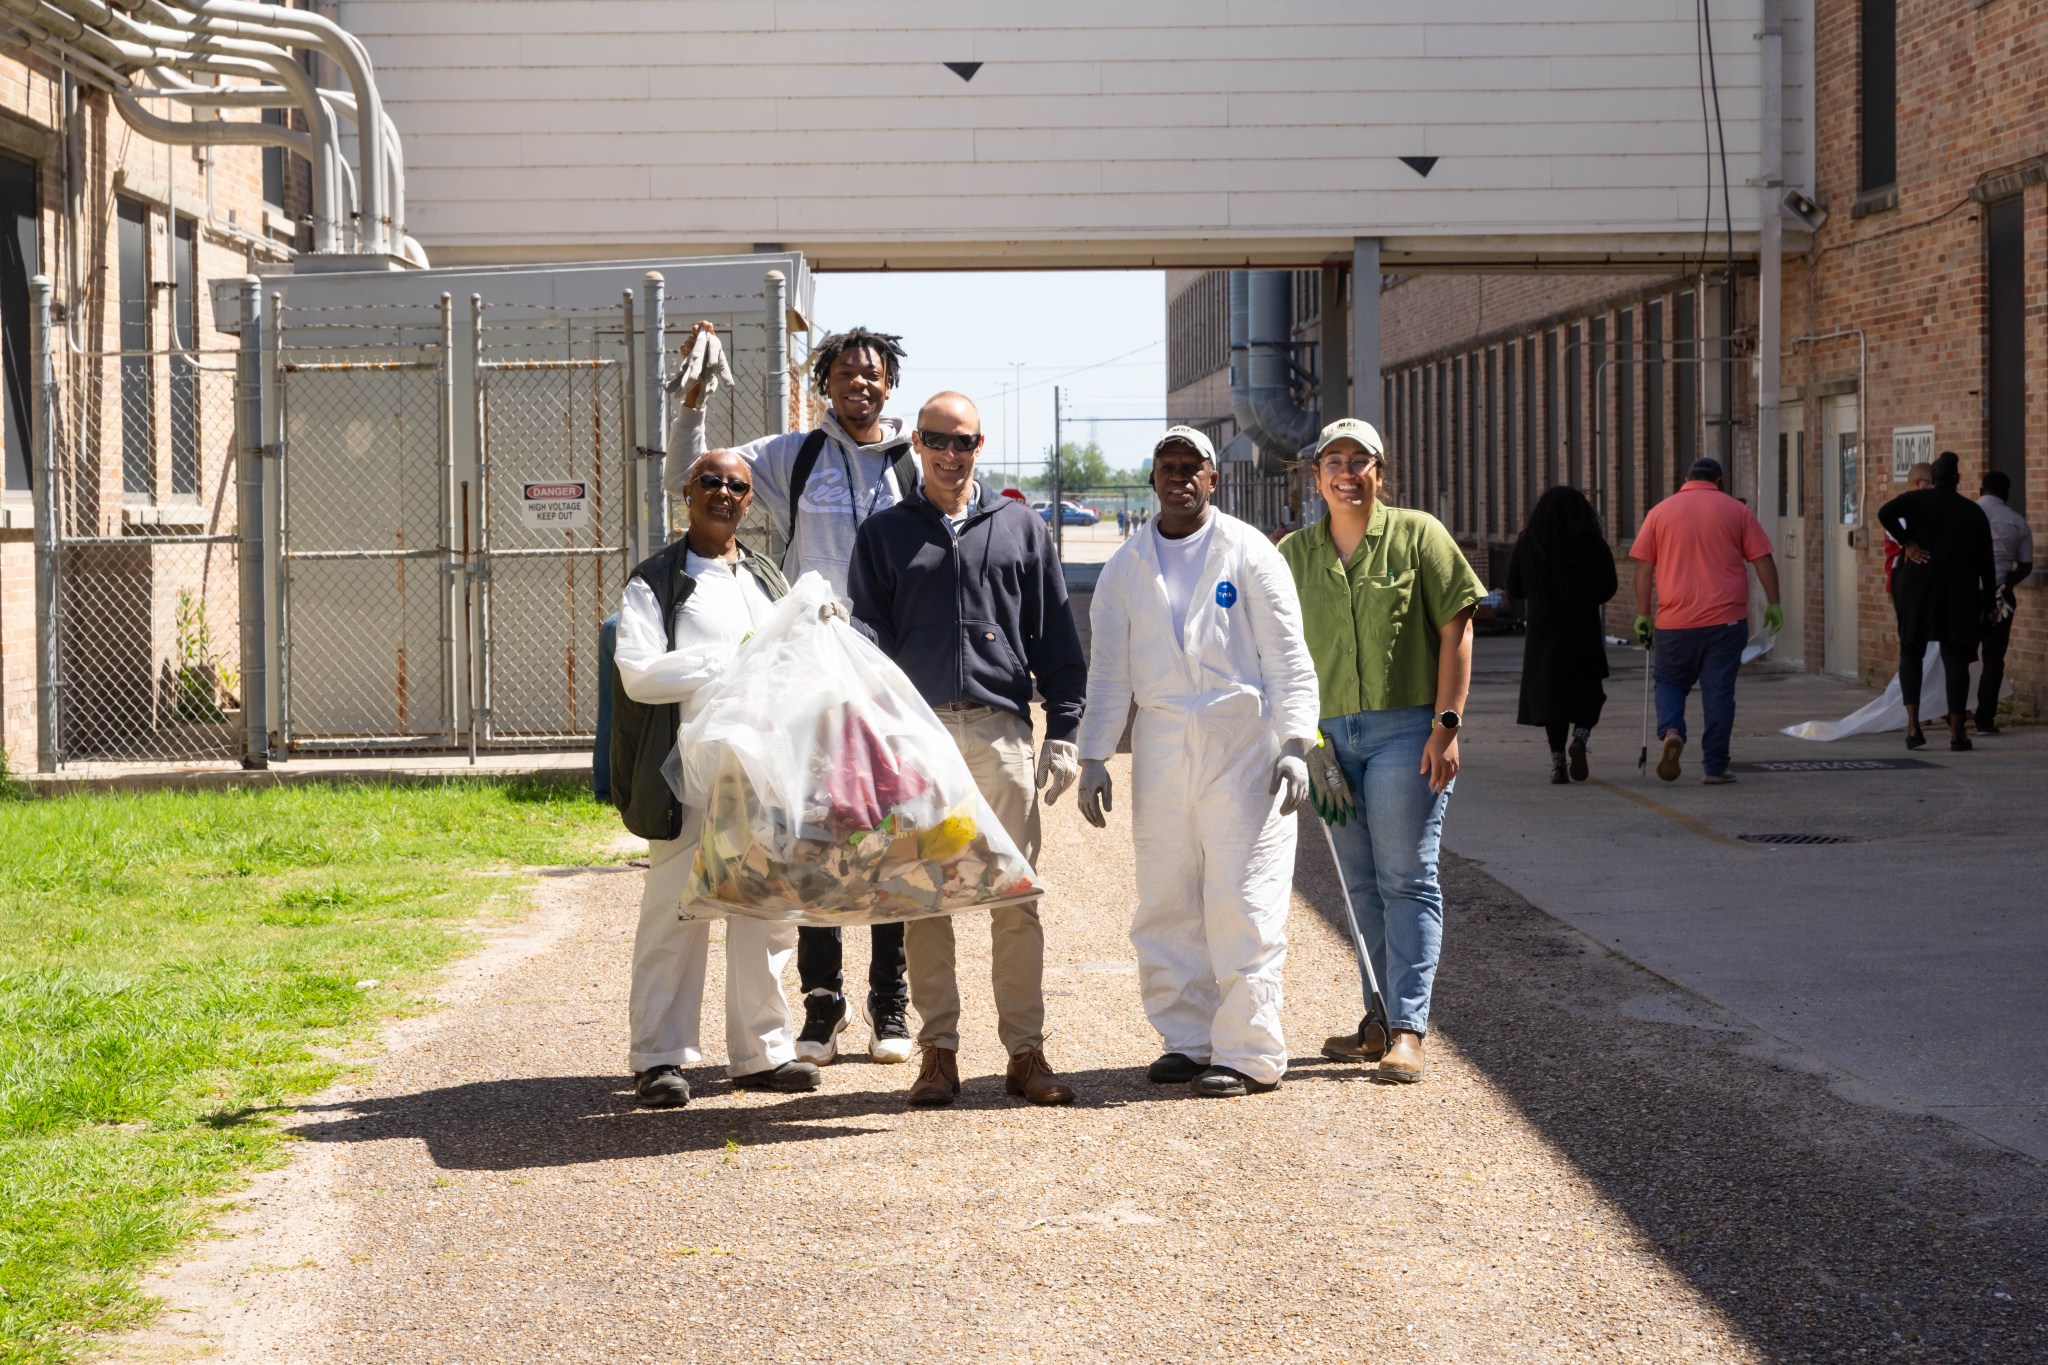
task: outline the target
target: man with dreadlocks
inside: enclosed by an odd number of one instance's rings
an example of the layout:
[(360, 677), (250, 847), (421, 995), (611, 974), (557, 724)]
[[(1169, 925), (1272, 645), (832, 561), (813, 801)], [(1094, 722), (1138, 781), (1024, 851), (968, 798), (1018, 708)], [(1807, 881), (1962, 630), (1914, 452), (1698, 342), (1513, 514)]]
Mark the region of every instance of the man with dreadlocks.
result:
[[(857, 327), (825, 337), (811, 352), (811, 380), (829, 404), (823, 422), (810, 433), (775, 433), (735, 449), (751, 471), (756, 502), (788, 539), (780, 568), (791, 582), (805, 572), (819, 571), (843, 600), (857, 532), (869, 517), (906, 499), (917, 487), (917, 463), (901, 420), (882, 415), (905, 354), (898, 337)], [(823, 1065), (836, 1059), (838, 1035), (850, 1024), (852, 1009), (844, 993), (841, 932), (838, 928), (806, 927), (798, 931), (799, 981), (805, 993), (805, 1021), (795, 1046), (797, 1059)], [(873, 926), (866, 1014), (871, 1028), (869, 1053), (874, 1062), (903, 1063), (911, 1055), (903, 923)], [(705, 451), (705, 384), (702, 378), (680, 389), (672, 416), (665, 483), (671, 500), (682, 496), (683, 477)], [(698, 322), (696, 333), (712, 332), (712, 323)]]

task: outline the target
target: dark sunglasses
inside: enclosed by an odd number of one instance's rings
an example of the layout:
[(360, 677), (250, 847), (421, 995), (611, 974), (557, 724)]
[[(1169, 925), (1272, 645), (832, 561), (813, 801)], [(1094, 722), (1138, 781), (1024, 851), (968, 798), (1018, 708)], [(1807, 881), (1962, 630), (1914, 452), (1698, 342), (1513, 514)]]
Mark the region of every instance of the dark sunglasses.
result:
[(920, 430), (917, 434), (924, 447), (935, 452), (949, 449), (961, 454), (971, 454), (980, 447), (983, 438), (980, 434), (948, 433)]
[(746, 480), (739, 478), (725, 478), (709, 473), (704, 473), (697, 476), (696, 482), (698, 487), (707, 492), (715, 492), (722, 488), (737, 498), (743, 498), (751, 492), (752, 484)]

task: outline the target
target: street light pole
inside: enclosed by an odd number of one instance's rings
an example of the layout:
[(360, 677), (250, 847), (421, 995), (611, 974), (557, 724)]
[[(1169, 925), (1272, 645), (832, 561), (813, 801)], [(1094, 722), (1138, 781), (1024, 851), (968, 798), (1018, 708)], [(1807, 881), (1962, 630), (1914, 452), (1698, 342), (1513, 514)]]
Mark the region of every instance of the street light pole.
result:
[(1063, 531), (1061, 467), (1062, 463), (1061, 438), (1061, 391), (1057, 384), (1054, 388), (1054, 435), (1050, 473), (1050, 498), (1049, 515), (1057, 558), (1063, 559)]

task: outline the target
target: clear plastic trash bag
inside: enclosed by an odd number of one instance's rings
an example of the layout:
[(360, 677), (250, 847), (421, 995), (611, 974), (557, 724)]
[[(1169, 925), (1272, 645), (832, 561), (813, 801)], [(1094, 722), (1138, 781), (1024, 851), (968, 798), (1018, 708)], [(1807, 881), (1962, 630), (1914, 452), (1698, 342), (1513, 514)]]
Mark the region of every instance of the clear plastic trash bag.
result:
[(690, 909), (812, 925), (859, 925), (951, 914), (1032, 900), (1043, 891), (1036, 874), (991, 812), (951, 737), (903, 673), (868, 640), (842, 620), (819, 620), (820, 608), (834, 596), (821, 576), (805, 573), (739, 651), (726, 675), (706, 688), (663, 771), (685, 808), (681, 837), (696, 846), (684, 898)]

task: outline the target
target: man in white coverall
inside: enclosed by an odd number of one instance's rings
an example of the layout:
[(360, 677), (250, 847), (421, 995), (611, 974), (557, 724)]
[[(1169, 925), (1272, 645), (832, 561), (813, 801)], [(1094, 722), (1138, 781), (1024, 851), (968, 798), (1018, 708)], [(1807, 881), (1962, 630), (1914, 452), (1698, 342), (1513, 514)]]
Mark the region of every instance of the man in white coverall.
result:
[(1216, 480), (1213, 448), (1201, 431), (1176, 425), (1155, 444), (1151, 479), (1160, 513), (1112, 554), (1094, 591), (1088, 692), (1080, 733), (1082, 815), (1099, 828), (1113, 801), (1105, 762), (1115, 751), (1133, 698), (1138, 708), (1133, 734), (1133, 824), (1139, 901), (1129, 937), (1138, 953), (1142, 1002), (1167, 1051), (1147, 1070), (1155, 1083), (1188, 1083), (1196, 1095), (1228, 1098), (1277, 1088), (1288, 1060), (1280, 1022), (1285, 933), (1296, 846), (1295, 811), (1307, 794), (1306, 752), (1316, 741), (1319, 697), (1292, 575), (1271, 542), (1256, 529), (1209, 506)]
[[(701, 689), (723, 676), (743, 640), (767, 617), (786, 588), (775, 565), (742, 549), (735, 534), (753, 499), (748, 465), (731, 451), (717, 451), (694, 460), (682, 489), (688, 529), (682, 538), (636, 567), (623, 592), (615, 661), (622, 691), (649, 716), (659, 707), (676, 706), (676, 725), (687, 724)], [(685, 918), (685, 890), (697, 845), (686, 829), (680, 838), (651, 839), (634, 954), (629, 1004), (630, 1062), (640, 1103), (652, 1107), (678, 1107), (691, 1097), (680, 1067), (701, 1062), (700, 1024), (709, 942), (709, 918)], [(795, 944), (795, 928), (736, 915), (725, 920), (727, 1069), (735, 1088), (795, 1092), (818, 1088), (818, 1067), (795, 1059), (791, 1012), (779, 981)], [(661, 740), (643, 749), (629, 776), (636, 800), (663, 807), (672, 802), (656, 751), (674, 747), (664, 728)], [(672, 621), (664, 621), (663, 599), (673, 601)], [(846, 615), (836, 602), (826, 609)]]

